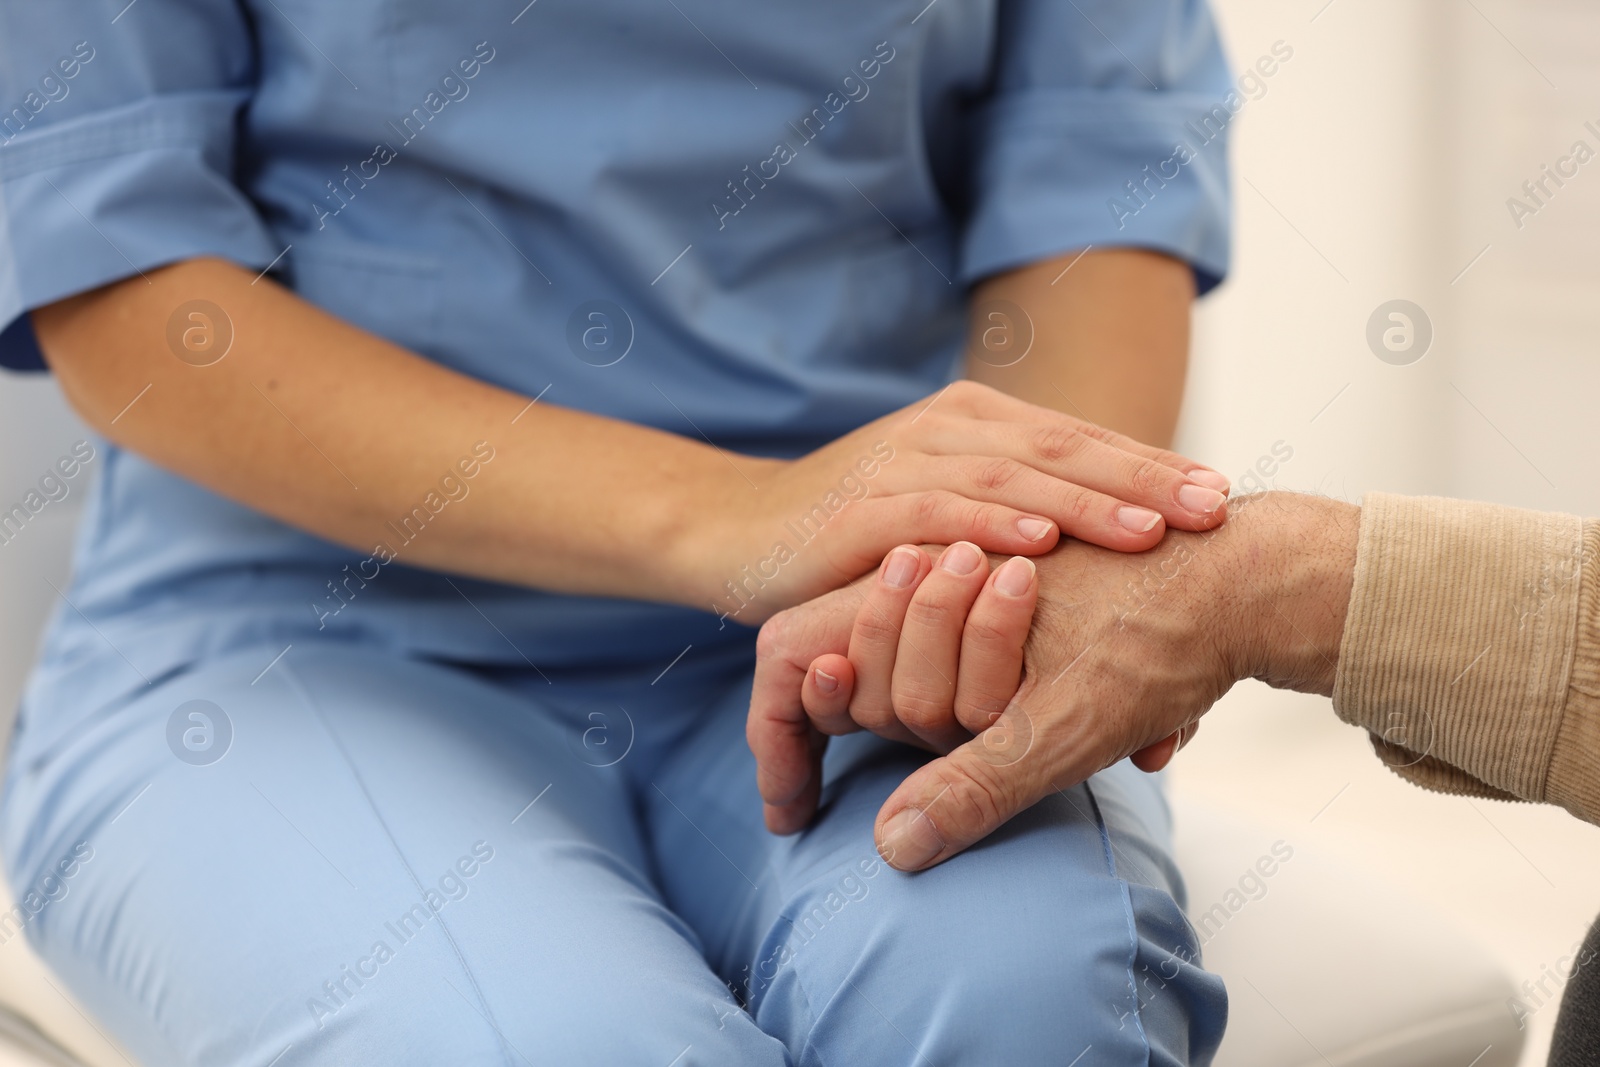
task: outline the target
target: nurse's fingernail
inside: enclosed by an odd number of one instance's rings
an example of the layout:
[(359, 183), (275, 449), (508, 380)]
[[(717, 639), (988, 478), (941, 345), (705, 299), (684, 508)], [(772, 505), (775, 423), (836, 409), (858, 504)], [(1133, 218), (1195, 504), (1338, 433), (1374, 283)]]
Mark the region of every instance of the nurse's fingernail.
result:
[(1001, 594), (1010, 597), (1020, 597), (1027, 593), (1032, 584), (1035, 571), (1035, 564), (1025, 557), (1018, 556), (1009, 560), (998, 569), (995, 578), (995, 588)]
[(967, 542), (959, 542), (948, 547), (940, 558), (940, 568), (948, 573), (959, 576), (971, 574), (978, 566), (982, 559), (982, 554), (976, 546)]
[(1042, 539), (1049, 533), (1053, 526), (1051, 522), (1042, 519), (1030, 517), (1025, 517), (1017, 521), (1017, 528), (1024, 538), (1032, 543)]
[(903, 871), (914, 871), (924, 866), (943, 850), (944, 843), (932, 821), (919, 809), (908, 807), (893, 816), (885, 823), (878, 849), (880, 855), (890, 866)]
[(1222, 506), (1226, 500), (1222, 493), (1199, 485), (1187, 484), (1180, 488), (1177, 495), (1179, 503), (1189, 511), (1202, 514), (1210, 514)]
[(1231, 483), (1227, 477), (1216, 471), (1205, 468), (1195, 468), (1186, 476), (1191, 480), (1225, 494), (1231, 490)]
[(1130, 506), (1123, 506), (1118, 509), (1116, 517), (1119, 523), (1130, 532), (1141, 534), (1150, 531), (1161, 521), (1161, 516), (1156, 512), (1142, 508)]
[(889, 588), (902, 589), (911, 584), (920, 569), (920, 556), (917, 550), (906, 546), (894, 550), (886, 560), (883, 567), (882, 579)]
[(815, 685), (818, 691), (824, 694), (830, 694), (836, 691), (839, 683), (838, 678), (817, 668), (813, 672)]

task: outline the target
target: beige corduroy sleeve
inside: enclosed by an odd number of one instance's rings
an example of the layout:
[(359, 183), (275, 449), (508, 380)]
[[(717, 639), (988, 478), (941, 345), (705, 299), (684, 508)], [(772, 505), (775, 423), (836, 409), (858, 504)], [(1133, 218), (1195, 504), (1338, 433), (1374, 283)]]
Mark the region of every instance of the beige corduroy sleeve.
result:
[(1552, 802), (1589, 821), (1600, 822), (1600, 572), (1600, 522), (1466, 501), (1370, 494), (1363, 502), (1356, 567), (1333, 696), (1339, 716), (1370, 731), (1377, 753), (1403, 778), (1442, 792)]

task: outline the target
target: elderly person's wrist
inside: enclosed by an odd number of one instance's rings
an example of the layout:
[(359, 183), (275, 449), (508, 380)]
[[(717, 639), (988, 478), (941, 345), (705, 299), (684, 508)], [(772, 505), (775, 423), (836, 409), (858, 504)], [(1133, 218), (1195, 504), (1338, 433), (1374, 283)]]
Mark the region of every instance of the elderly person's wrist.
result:
[(1230, 547), (1222, 578), (1229, 583), (1239, 658), (1237, 672), (1240, 677), (1255, 677), (1275, 687), (1328, 695), (1332, 694), (1352, 585), (1361, 510), (1357, 505), (1309, 494), (1270, 491), (1237, 502), (1221, 535)]

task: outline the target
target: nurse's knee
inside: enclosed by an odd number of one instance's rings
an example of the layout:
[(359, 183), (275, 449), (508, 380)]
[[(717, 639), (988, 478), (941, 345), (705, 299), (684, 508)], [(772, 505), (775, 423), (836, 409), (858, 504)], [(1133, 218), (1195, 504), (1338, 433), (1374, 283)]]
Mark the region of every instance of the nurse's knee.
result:
[[(869, 1052), (888, 1064), (930, 1057), (951, 1062), (1056, 1062), (1092, 1045), (1104, 1063), (1187, 1063), (1188, 1052), (1164, 1058), (1162, 1049), (1199, 1049), (1221, 1036), (1221, 983), (1186, 961), (1195, 955), (1187, 926), (1171, 897), (1141, 886), (1130, 899), (1127, 886), (1106, 870), (1103, 856), (1038, 848), (1040, 842), (1012, 842), (1010, 846), (974, 851), (923, 874), (905, 875), (872, 858), (848, 863), (800, 892), (747, 974), (763, 1025), (783, 1026), (800, 1004), (820, 1031), (807, 1037), (820, 1049), (858, 1060)], [(878, 1033), (885, 1047), (865, 1049), (841, 1042), (859, 1040), (862, 1033)]]

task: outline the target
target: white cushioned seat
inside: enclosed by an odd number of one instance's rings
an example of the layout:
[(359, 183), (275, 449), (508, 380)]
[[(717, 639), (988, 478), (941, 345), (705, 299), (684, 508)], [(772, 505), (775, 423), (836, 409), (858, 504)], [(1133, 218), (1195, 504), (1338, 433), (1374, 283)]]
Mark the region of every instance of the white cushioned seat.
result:
[(1292, 837), (1191, 802), (1177, 804), (1177, 857), (1188, 886), (1190, 918), (1202, 936), (1204, 965), (1224, 978), (1230, 993), (1230, 1021), (1217, 1067), (1513, 1067), (1519, 1058), (1524, 1038), (1506, 1004), (1515, 991), (1503, 967), (1464, 932), (1441, 919), (1423, 902), (1385, 884), (1371, 873), (1322, 855)]
[[(103, 1034), (71, 996), (59, 978), (52, 974), (31, 948), (22, 932), (15, 932), (0, 948), (0, 1067), (77, 1067), (126, 1067), (133, 1062), (108, 1035)], [(0, 911), (8, 910), (15, 904), (9, 888), (0, 880)], [(5, 931), (13, 930), (12, 924), (6, 924)]]

